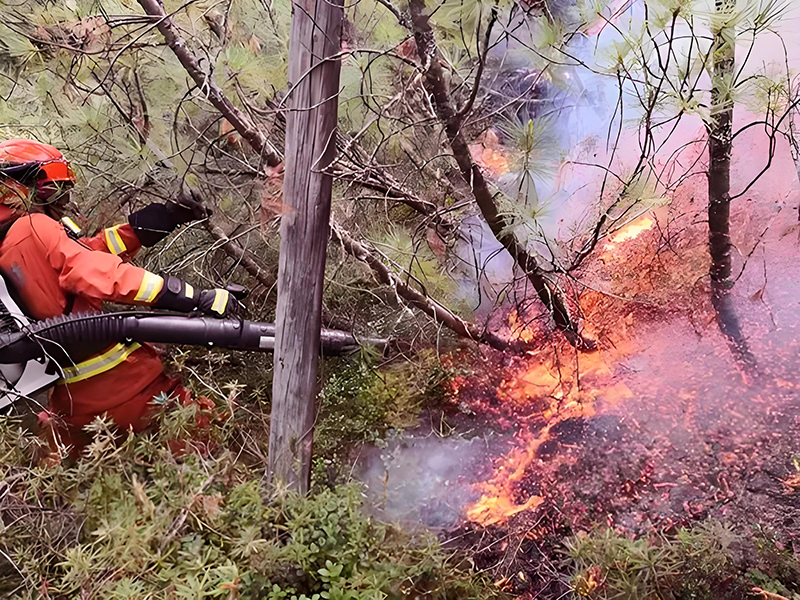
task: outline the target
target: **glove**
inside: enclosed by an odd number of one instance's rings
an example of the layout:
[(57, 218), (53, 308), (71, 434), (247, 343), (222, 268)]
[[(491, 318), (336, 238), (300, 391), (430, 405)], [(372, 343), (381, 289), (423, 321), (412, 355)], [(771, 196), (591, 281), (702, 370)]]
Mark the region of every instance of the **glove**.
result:
[(237, 300), (231, 295), (229, 291), (221, 289), (215, 289), (211, 290), (204, 290), (200, 292), (196, 309), (205, 314), (220, 318), (232, 318), (237, 316), (239, 304)]
[(197, 291), (190, 285), (175, 277), (167, 276), (164, 280), (164, 285), (153, 303), (152, 307), (183, 312), (198, 311), (219, 318), (232, 318), (236, 316), (240, 305), (235, 297), (226, 290), (218, 289)]
[(128, 220), (133, 229), (143, 246), (149, 247), (154, 245), (163, 239), (180, 225), (196, 220), (207, 218), (210, 213), (201, 203), (197, 201), (191, 192), (182, 192), (176, 202), (169, 202), (165, 204), (156, 203), (151, 204), (140, 210), (130, 214)]
[(173, 211), (176, 216), (181, 219), (181, 224), (195, 220), (201, 220), (211, 216), (212, 211), (200, 201), (194, 191), (189, 188), (183, 188), (179, 194), (175, 202), (171, 202), (167, 204), (168, 210)]

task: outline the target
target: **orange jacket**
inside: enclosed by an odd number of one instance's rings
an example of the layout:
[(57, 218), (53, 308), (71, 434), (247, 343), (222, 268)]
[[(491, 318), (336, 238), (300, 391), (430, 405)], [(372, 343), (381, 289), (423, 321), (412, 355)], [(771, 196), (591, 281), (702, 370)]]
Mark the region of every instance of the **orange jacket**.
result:
[[(62, 225), (44, 214), (26, 214), (13, 222), (0, 245), (0, 269), (14, 288), (30, 316), (38, 320), (65, 314), (99, 309), (105, 300), (127, 304), (150, 305), (164, 284), (162, 278), (141, 268), (125, 263), (142, 247), (132, 228), (127, 224), (105, 229), (96, 236), (73, 240)], [(164, 375), (161, 362), (152, 346), (135, 344), (127, 346), (118, 344), (79, 364), (65, 370), (65, 376), (55, 388), (50, 401), (50, 409), (65, 421), (65, 442), (81, 443), (81, 429), (99, 415), (107, 412), (121, 429), (141, 430), (147, 424), (149, 407), (153, 396), (162, 392), (171, 393), (178, 383)]]

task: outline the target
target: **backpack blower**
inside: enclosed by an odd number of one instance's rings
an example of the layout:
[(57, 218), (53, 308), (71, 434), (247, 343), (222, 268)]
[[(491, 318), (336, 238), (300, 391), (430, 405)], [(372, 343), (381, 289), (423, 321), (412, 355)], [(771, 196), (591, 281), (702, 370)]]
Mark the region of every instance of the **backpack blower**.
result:
[[(61, 316), (38, 322), (31, 322), (13, 299), (4, 278), (0, 277), (0, 411), (21, 399), (26, 399), (56, 383), (62, 376), (62, 369), (88, 357), (85, 349), (92, 346), (98, 351), (111, 344), (138, 342), (181, 344), (255, 351), (273, 351), (275, 343), (275, 324), (248, 321), (140, 311), (127, 311), (116, 313), (89, 313)], [(370, 339), (358, 339), (351, 333), (337, 330), (321, 329), (321, 350), (326, 354), (342, 354), (357, 350), (364, 344), (385, 347), (388, 340)], [(79, 346), (84, 349), (82, 356), (74, 349)]]

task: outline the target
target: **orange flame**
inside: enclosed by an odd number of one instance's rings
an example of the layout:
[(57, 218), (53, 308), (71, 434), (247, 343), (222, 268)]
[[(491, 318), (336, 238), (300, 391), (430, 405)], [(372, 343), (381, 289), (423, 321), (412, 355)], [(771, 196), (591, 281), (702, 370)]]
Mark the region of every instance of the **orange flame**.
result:
[(654, 220), (646, 216), (644, 216), (626, 225), (617, 231), (614, 235), (610, 237), (606, 245), (606, 250), (613, 250), (619, 245), (636, 238), (646, 231), (652, 228), (655, 222)]
[(537, 434), (526, 440), (523, 432), (520, 446), (510, 452), (499, 461), (491, 478), (482, 485), (482, 496), (466, 511), (469, 519), (485, 526), (504, 522), (513, 515), (536, 508), (545, 501), (539, 494), (520, 494), (519, 484), (530, 476), (529, 471), (543, 461), (539, 456), (539, 450), (543, 443), (551, 439), (551, 430), (557, 424), (572, 418), (586, 418), (596, 415), (598, 402), (614, 406), (633, 395), (624, 383), (614, 381), (613, 360), (602, 351), (577, 356), (577, 366), (574, 360), (569, 364), (559, 363), (555, 351), (537, 356), (520, 372), (500, 385), (499, 395), (508, 402), (529, 403), (544, 401), (543, 407), (535, 416), (546, 423)]

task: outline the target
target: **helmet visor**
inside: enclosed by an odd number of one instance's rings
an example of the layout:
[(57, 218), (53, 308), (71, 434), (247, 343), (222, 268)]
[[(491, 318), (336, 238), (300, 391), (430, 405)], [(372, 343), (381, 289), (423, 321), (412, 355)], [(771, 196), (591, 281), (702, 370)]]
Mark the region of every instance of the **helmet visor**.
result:
[(70, 192), (73, 186), (72, 182), (66, 181), (39, 181), (36, 185), (36, 199), (39, 204), (44, 205), (53, 205), (66, 206), (70, 200)]

